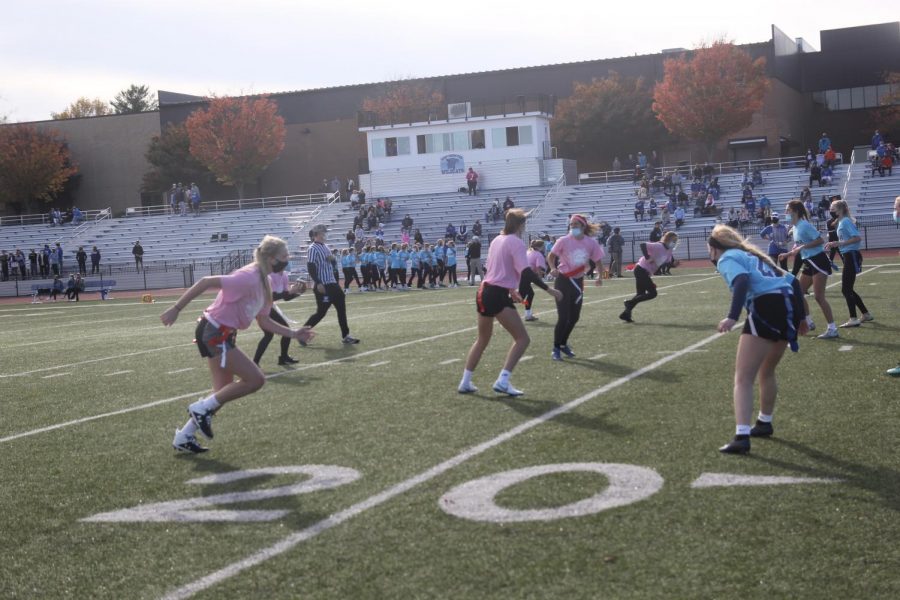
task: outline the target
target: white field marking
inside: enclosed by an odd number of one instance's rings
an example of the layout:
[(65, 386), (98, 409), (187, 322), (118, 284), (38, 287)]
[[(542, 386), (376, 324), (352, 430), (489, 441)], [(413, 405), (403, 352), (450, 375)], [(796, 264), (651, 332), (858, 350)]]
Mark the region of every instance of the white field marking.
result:
[[(139, 302), (125, 302), (105, 301), (107, 302), (89, 303), (75, 303), (71, 305), (65, 304), (55, 305), (51, 303), (49, 306), (39, 307), (33, 307), (29, 305), (25, 307), (0, 309), (0, 313), (36, 312), (38, 311), (68, 313), (71, 309), (96, 309), (101, 308), (108, 310), (123, 307), (149, 306), (147, 303)], [(173, 304), (175, 300), (157, 301), (152, 304), (156, 305)]]
[[(540, 465), (497, 473), (470, 481), (455, 487), (443, 495), (438, 502), (441, 509), (451, 515), (468, 520), (499, 523), (546, 521), (591, 515), (616, 507), (629, 505), (652, 496), (662, 488), (664, 480), (654, 469), (636, 465), (609, 463), (565, 463)], [(495, 501), (496, 495), (505, 489), (533, 478), (550, 473), (586, 472), (604, 475), (609, 483), (601, 492), (582, 500), (551, 508), (524, 510), (510, 509), (499, 506)]]
[(870, 283), (867, 285), (874, 286), (879, 284), (876, 282), (871, 282), (873, 283)]
[(460, 358), (453, 358), (446, 360), (439, 363), (439, 365), (446, 365), (462, 361), (462, 359)]
[(62, 365), (52, 367), (48, 367), (24, 372), (9, 374), (0, 374), (0, 379), (25, 376), (37, 373), (78, 366), (86, 364), (90, 364), (151, 353), (194, 345), (193, 343), (187, 343), (170, 346), (117, 355), (116, 356), (93, 359)]
[(900, 270), (884, 270), (879, 273), (881, 274), (900, 274)]
[[(870, 268), (863, 271), (858, 274), (857, 277), (861, 277), (868, 273), (869, 273), (883, 266), (884, 265), (875, 265)], [(827, 290), (837, 286), (842, 284), (842, 283), (839, 277), (837, 282), (825, 286)], [(812, 298), (810, 295), (810, 301)]]
[(72, 374), (70, 372), (67, 372), (63, 373), (58, 373), (45, 376), (42, 377), (42, 379), (47, 379), (59, 377), (68, 375)]
[(720, 473), (703, 473), (689, 486), (693, 488), (727, 487), (748, 486), (763, 486), (816, 483), (839, 483), (841, 479), (779, 476), (760, 476)]
[[(669, 354), (674, 353), (680, 351), (658, 351), (655, 353), (660, 354)], [(708, 349), (701, 349), (699, 350), (695, 350), (692, 352), (708, 352)]]
[(189, 367), (185, 368), (175, 370), (165, 373), (168, 375), (176, 374), (190, 371), (194, 370), (194, 367)]
[(370, 364), (369, 367), (377, 367), (385, 365), (390, 363), (391, 361), (387, 360), (389, 361), (382, 361)]
[(532, 355), (528, 355), (520, 358), (519, 362), (524, 362), (532, 359), (535, 357)]
[[(117, 338), (141, 336), (146, 335), (146, 331), (154, 331), (160, 333), (168, 333), (171, 329), (167, 330), (159, 325), (147, 326), (149, 327), (130, 328), (128, 332), (118, 332), (115, 334)], [(40, 345), (60, 343), (59, 339), (46, 340), (29, 342), (19, 344), (5, 345), (0, 344), (0, 349), (8, 349)], [(78, 336), (78, 341), (89, 339), (104, 338), (109, 338), (111, 334), (107, 332), (96, 334)], [(180, 325), (186, 325), (195, 326), (195, 323), (187, 322), (177, 323), (171, 327), (174, 328)]]
[[(146, 409), (188, 398), (205, 395), (212, 390), (205, 389), (118, 410), (80, 418), (0, 438), (0, 443), (3, 443), (96, 420)], [(387, 347), (379, 348), (340, 358), (311, 364), (266, 375), (266, 379), (272, 379), (319, 367), (324, 367), (347, 362), (354, 362), (360, 358), (418, 344), (477, 330), (477, 325), (465, 328), (399, 343)], [(631, 297), (631, 294), (600, 299), (584, 303), (591, 304)], [(718, 279), (717, 275), (706, 279), (680, 283), (667, 287), (674, 287), (696, 283), (710, 279)], [(656, 362), (672, 360), (675, 356), (671, 355)], [(535, 314), (548, 314), (556, 310), (552, 309)]]
[(163, 600), (182, 600), (231, 578), (247, 569), (265, 562), (292, 549), (299, 544), (351, 519), (441, 475), (467, 461), (562, 414), (568, 413), (586, 402), (617, 388), (727, 334), (716, 333), (686, 347), (679, 353), (667, 356), (647, 365), (507, 431), (491, 439), (474, 446), (431, 468), (392, 486), (376, 494), (303, 529), (287, 536), (273, 544), (207, 575), (178, 588), (163, 596)]
[(838, 351), (844, 352), (853, 350), (853, 345), (843, 345), (838, 348)]
[(105, 374), (104, 377), (110, 377), (114, 376), (127, 374), (135, 372), (132, 370), (121, 370), (123, 371), (118, 371)]
[(88, 327), (96, 324), (123, 321), (134, 321), (140, 319), (159, 318), (159, 314), (153, 314), (101, 320), (77, 321), (54, 324), (49, 324), (45, 327), (32, 327), (27, 329), (11, 330), (6, 330), (1, 333), (7, 334), (32, 333), (37, 331), (50, 330), (55, 330), (64, 327)]
[(599, 354), (589, 358), (588, 360), (598, 360), (602, 358), (607, 356), (606, 352), (602, 354)]

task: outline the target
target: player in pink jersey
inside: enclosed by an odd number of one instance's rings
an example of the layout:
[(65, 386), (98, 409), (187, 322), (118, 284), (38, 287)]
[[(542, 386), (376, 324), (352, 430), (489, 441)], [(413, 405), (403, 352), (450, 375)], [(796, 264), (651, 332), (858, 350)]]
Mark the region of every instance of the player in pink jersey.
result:
[[(599, 265), (605, 253), (599, 243), (594, 237), (599, 229), (598, 225), (590, 223), (584, 215), (572, 214), (569, 223), (569, 233), (555, 242), (548, 258), (551, 274), (555, 279), (554, 287), (562, 293), (562, 300), (557, 303), (558, 320), (554, 332), (554, 346), (551, 356), (554, 360), (562, 360), (562, 353), (573, 359), (575, 355), (568, 343), (568, 339), (579, 319), (583, 302), (584, 276), (591, 268), (591, 264)], [(602, 276), (594, 281), (596, 286), (602, 285)]]
[(668, 263), (677, 268), (678, 262), (673, 259), (673, 253), (679, 240), (676, 232), (670, 231), (664, 234), (660, 242), (641, 243), (640, 247), (643, 255), (634, 268), (634, 274), (636, 286), (636, 294), (632, 299), (624, 301), (625, 309), (618, 317), (627, 322), (633, 322), (632, 311), (638, 303), (651, 300), (657, 297), (656, 286), (651, 277), (661, 265)]
[[(220, 290), (214, 301), (203, 313), (195, 332), (196, 342), (201, 356), (207, 358), (212, 377), (213, 393), (188, 407), (189, 419), (182, 429), (176, 431), (172, 446), (179, 451), (198, 453), (208, 450), (196, 442), (195, 434), (198, 429), (210, 440), (213, 436), (211, 422), (213, 414), (224, 404), (259, 390), (266, 383), (264, 374), (235, 344), (237, 330), (247, 329), (255, 319), (263, 330), (304, 341), (310, 340), (314, 333), (307, 327), (293, 330), (275, 322), (269, 316), (272, 305), (272, 294), (268, 274), (282, 272), (288, 264), (289, 255), (286, 242), (278, 237), (265, 236), (255, 251), (255, 262), (224, 276), (210, 276), (202, 278), (182, 295), (160, 318), (165, 327), (174, 324), (181, 310), (195, 298), (210, 289)], [(300, 283), (290, 286), (290, 292), (296, 294), (301, 291)]]
[[(542, 279), (547, 271), (547, 264), (544, 255), (544, 244), (543, 240), (537, 239), (532, 241), (530, 247), (527, 252), (527, 257), (528, 267)], [(533, 304), (535, 293), (533, 288), (526, 274), (522, 276), (519, 288), (519, 293), (523, 300), (523, 304), (525, 308), (525, 321), (535, 321), (539, 319), (533, 315)]]
[(526, 214), (520, 209), (511, 209), (506, 212), (505, 225), (501, 234), (492, 241), (488, 253), (487, 270), (477, 294), (478, 336), (468, 354), (462, 379), (458, 387), (458, 393), (472, 393), (478, 391), (472, 382), (472, 375), (491, 339), (495, 319), (512, 335), (514, 342), (507, 355), (504, 367), (493, 387), (494, 392), (515, 396), (524, 394), (512, 386), (509, 380), (512, 371), (530, 343), (530, 339), (522, 321), (512, 303), (522, 301), (517, 289), (523, 274), (533, 283), (559, 300), (562, 296), (558, 291), (550, 289), (528, 266), (525, 242), (521, 238), (525, 228)]

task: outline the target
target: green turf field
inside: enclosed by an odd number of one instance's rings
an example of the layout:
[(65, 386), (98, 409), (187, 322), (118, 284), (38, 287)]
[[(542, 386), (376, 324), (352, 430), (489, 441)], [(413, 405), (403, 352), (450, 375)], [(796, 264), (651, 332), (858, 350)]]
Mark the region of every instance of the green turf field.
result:
[[(291, 370), (277, 367), (278, 342), (273, 340), (262, 366), (273, 377), (259, 393), (232, 403), (215, 418), (216, 437), (204, 456), (176, 455), (170, 445), (174, 429), (186, 420), (185, 406), (210, 386), (205, 364), (191, 342), (195, 320), (206, 301), (195, 301), (170, 330), (157, 319), (172, 298), (150, 306), (126, 301), (0, 306), (0, 597), (5, 598), (641, 598), (900, 598), (900, 381), (883, 374), (900, 359), (900, 264), (870, 259), (856, 287), (877, 319), (832, 341), (808, 339), (781, 363), (775, 438), (754, 442), (750, 457), (721, 456), (715, 449), (733, 435), (731, 390), (736, 334), (713, 335), (729, 303), (725, 283), (710, 270), (674, 270), (676, 276), (657, 278), (661, 297), (635, 309), (635, 325), (618, 322), (622, 299), (634, 292), (630, 277), (587, 289), (583, 317), (571, 341), (579, 357), (560, 364), (549, 360), (555, 314), (550, 297), (538, 291), (531, 346), (511, 381), (527, 393), (521, 399), (498, 398), (490, 389), (510, 340), (499, 330), (474, 378), (480, 393), (462, 397), (455, 392), (476, 322), (473, 289), (351, 295), (349, 306), (352, 333), (363, 340), (359, 346), (342, 346), (333, 314), (321, 323), (312, 346), (291, 351), (302, 362)], [(812, 478), (784, 485), (691, 487), (702, 474)], [(591, 465), (537, 476), (530, 472), (491, 491), (475, 480), (520, 469), (572, 463)], [(314, 310), (307, 296), (282, 306), (289, 316), (302, 321)], [(848, 317), (836, 277), (827, 293), (840, 323)], [(256, 326), (238, 336), (238, 346), (251, 354), (261, 334)], [(268, 468), (254, 477), (215, 484), (213, 475)], [(813, 302), (817, 325), (825, 323)]]

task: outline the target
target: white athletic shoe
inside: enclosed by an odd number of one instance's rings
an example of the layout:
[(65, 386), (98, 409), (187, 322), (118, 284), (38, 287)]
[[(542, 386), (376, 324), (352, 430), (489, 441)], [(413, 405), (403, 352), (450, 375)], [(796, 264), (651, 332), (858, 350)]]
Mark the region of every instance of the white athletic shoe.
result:
[(866, 322), (875, 321), (874, 316), (870, 313), (864, 313), (862, 316), (861, 320), (862, 322)]
[(808, 322), (808, 330), (810, 331), (814, 331), (816, 328), (816, 326), (814, 322)]
[(823, 333), (816, 337), (819, 339), (832, 339), (839, 338), (839, 334), (836, 328), (832, 329), (829, 328)]
[(477, 392), (478, 388), (471, 383), (465, 384), (461, 383), (458, 387), (458, 393), (463, 394), (468, 394)]
[(498, 380), (493, 384), (492, 388), (496, 393), (509, 395), (514, 397), (518, 396), (522, 396), (524, 392), (515, 388), (508, 382), (504, 385)]
[(851, 318), (846, 322), (840, 325), (841, 328), (848, 328), (857, 327), (861, 326), (861, 321), (857, 318)]

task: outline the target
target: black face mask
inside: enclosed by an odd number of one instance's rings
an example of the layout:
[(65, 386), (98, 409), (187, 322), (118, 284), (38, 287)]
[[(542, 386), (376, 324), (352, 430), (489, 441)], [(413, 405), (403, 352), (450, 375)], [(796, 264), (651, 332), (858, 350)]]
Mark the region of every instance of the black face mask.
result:
[(830, 213), (831, 217), (835, 219), (838, 218), (838, 213), (834, 211), (830, 211)]
[(288, 261), (276, 261), (272, 266), (272, 271), (275, 273), (279, 273), (283, 272), (288, 265)]

